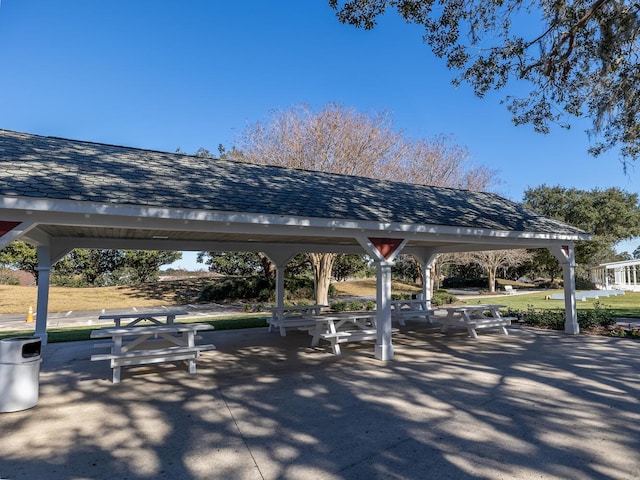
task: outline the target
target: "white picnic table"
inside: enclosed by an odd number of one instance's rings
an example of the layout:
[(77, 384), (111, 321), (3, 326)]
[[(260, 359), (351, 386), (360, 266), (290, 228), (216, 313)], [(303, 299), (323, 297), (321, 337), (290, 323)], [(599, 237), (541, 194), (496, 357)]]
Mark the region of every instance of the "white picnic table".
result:
[(269, 320), (269, 331), (271, 332), (274, 328), (279, 329), (281, 336), (286, 336), (286, 328), (299, 328), (310, 327), (316, 324), (314, 321), (307, 318), (312, 315), (319, 315), (323, 309), (328, 305), (315, 304), (310, 305), (298, 305), (278, 307), (268, 309), (273, 314)]
[(214, 345), (195, 345), (196, 332), (214, 329), (210, 324), (194, 323), (178, 324), (174, 323), (161, 325), (125, 326), (98, 329), (91, 332), (91, 338), (111, 338), (112, 342), (94, 345), (98, 348), (110, 347), (110, 353), (92, 355), (91, 361), (109, 360), (113, 373), (112, 379), (113, 383), (119, 383), (121, 366), (126, 366), (179, 361), (184, 360), (188, 367), (189, 373), (196, 374), (195, 360), (199, 357), (201, 351), (216, 349)]
[[(376, 318), (377, 314), (374, 310), (365, 312), (349, 312), (331, 313), (319, 315), (312, 315), (307, 318), (314, 320), (314, 325), (306, 328), (312, 337), (311, 346), (318, 346), (320, 340), (325, 340), (330, 341), (334, 355), (341, 355), (340, 343), (370, 340), (376, 340), (377, 336)], [(398, 328), (391, 328), (392, 333), (398, 332)]]
[[(185, 315), (189, 313), (184, 310), (165, 310), (161, 311), (141, 312), (132, 312), (120, 314), (105, 314), (98, 317), (101, 320), (113, 320), (116, 327), (125, 326), (131, 327), (145, 321), (149, 322), (156, 325), (170, 325), (175, 322), (176, 316)], [(124, 320), (131, 320), (124, 325), (121, 325)]]
[(446, 316), (438, 318), (442, 323), (441, 332), (446, 334), (450, 326), (460, 326), (466, 328), (470, 336), (475, 339), (477, 335), (476, 329), (483, 328), (500, 328), (505, 335), (509, 334), (505, 327), (511, 324), (512, 317), (502, 317), (499, 310), (504, 307), (503, 305), (485, 304), (471, 305), (445, 307), (441, 307), (437, 310), (443, 310), (447, 312)]
[(390, 302), (392, 319), (397, 321), (402, 326), (406, 325), (406, 320), (425, 321), (432, 324), (432, 317), (434, 313), (433, 309), (429, 308), (427, 301), (422, 299), (408, 299), (406, 300), (393, 300)]

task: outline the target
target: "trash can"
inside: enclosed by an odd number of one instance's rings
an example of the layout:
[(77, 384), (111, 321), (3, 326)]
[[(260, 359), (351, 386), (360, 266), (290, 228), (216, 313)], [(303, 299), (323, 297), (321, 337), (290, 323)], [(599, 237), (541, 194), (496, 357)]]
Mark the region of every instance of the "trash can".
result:
[(34, 337), (15, 337), (0, 340), (0, 412), (13, 412), (27, 409), (37, 405), (39, 392), (39, 375), (41, 359), (41, 339)]

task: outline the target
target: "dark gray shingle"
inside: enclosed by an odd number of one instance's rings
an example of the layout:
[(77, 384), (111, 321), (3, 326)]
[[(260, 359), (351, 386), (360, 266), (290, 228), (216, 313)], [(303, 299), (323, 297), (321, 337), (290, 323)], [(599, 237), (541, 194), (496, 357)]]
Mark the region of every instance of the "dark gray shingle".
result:
[(64, 139), (0, 130), (0, 195), (82, 200), (106, 203), (261, 214), (460, 227), (526, 232), (569, 234), (585, 233), (578, 229), (537, 214), (495, 194), (407, 184), (316, 172), (201, 158), (191, 156)]

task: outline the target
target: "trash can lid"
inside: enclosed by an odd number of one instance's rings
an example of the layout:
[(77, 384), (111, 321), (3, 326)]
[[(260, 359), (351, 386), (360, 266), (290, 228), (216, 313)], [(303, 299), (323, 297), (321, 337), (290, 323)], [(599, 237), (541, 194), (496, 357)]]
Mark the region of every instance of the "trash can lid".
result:
[(0, 363), (12, 363), (16, 362), (20, 363), (27, 359), (35, 360), (40, 357), (41, 351), (41, 339), (37, 337), (28, 337), (13, 337), (2, 339), (0, 339)]

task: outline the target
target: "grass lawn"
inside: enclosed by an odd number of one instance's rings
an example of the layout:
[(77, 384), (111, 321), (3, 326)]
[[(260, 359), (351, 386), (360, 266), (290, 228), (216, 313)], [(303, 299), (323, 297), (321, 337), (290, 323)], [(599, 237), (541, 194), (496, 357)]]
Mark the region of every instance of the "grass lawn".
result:
[[(506, 295), (499, 297), (491, 297), (469, 300), (465, 303), (496, 303), (513, 309), (522, 310), (526, 310), (530, 306), (536, 309), (547, 309), (564, 310), (564, 300), (545, 300), (545, 297), (553, 293), (563, 293), (563, 290), (550, 290), (539, 293), (511, 295)], [(576, 301), (577, 309), (593, 309), (596, 302), (601, 307), (612, 311), (615, 317), (640, 318), (640, 292), (630, 292), (623, 295), (602, 298), (598, 300), (589, 299), (586, 301)]]
[[(207, 278), (192, 278), (129, 286), (97, 287), (93, 288), (49, 287), (49, 312), (81, 311), (120, 308), (141, 308), (162, 306), (183, 305), (197, 302), (201, 290), (212, 281)], [(27, 313), (29, 306), (36, 306), (37, 286), (24, 286), (0, 285), (0, 314), (19, 313)], [(376, 279), (363, 279), (351, 281), (334, 283), (338, 295), (353, 296), (375, 296)], [(422, 291), (419, 286), (394, 281), (392, 285), (392, 293), (412, 293)]]
[[(375, 297), (376, 291), (376, 278), (367, 278), (365, 279), (361, 279), (338, 282), (333, 282), (332, 284), (338, 296), (363, 296)], [(422, 291), (422, 287), (418, 285), (396, 281), (392, 281), (391, 293), (394, 294), (420, 293)]]
[[(184, 280), (152, 283), (133, 286), (123, 286), (84, 288), (61, 287), (51, 286), (49, 292), (49, 311), (54, 312), (97, 310), (119, 308), (140, 308), (164, 305), (180, 305), (195, 302), (206, 279)], [(37, 286), (24, 286), (0, 285), (0, 314), (15, 313), (27, 313), (29, 306), (36, 306), (37, 294)]]

